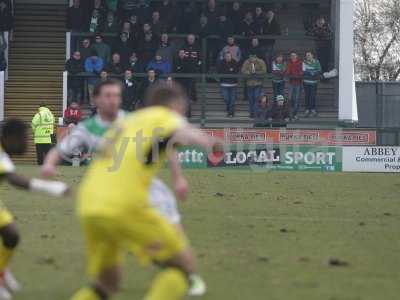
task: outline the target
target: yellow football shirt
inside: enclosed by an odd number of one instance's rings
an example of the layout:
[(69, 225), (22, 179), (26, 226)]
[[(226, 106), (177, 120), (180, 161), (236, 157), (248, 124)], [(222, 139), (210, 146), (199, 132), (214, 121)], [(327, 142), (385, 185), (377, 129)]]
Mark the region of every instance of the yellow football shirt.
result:
[(166, 149), (169, 139), (177, 129), (185, 125), (185, 119), (176, 113), (164, 107), (150, 107), (131, 114), (116, 124), (106, 133), (105, 140), (84, 178), (81, 184), (78, 194), (78, 214), (83, 216), (92, 215), (115, 217), (131, 217), (138, 209), (148, 206), (148, 190), (152, 179), (164, 164), (166, 157)]

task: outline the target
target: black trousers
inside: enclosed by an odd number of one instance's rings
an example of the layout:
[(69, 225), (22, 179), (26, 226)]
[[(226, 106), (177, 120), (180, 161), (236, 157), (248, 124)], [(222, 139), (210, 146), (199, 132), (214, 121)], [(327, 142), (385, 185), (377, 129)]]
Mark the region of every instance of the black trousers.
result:
[(51, 149), (52, 148), (52, 144), (36, 144), (37, 163), (38, 165), (42, 165), (47, 154)]

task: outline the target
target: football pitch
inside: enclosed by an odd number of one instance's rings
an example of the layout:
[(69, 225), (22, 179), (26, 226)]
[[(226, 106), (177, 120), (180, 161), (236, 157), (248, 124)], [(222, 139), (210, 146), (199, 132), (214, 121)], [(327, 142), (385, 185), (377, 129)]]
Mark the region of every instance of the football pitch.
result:
[[(185, 226), (197, 254), (199, 272), (208, 284), (208, 294), (200, 299), (215, 300), (358, 300), (399, 299), (400, 289), (400, 198), (400, 178), (396, 175), (370, 174), (254, 172), (243, 170), (185, 170), (191, 189), (190, 199), (181, 205)], [(56, 199), (16, 190), (3, 183), (1, 198), (15, 215), (22, 235), (22, 243), (12, 265), (13, 271), (25, 288), (16, 298), (22, 300), (57, 300), (68, 299), (75, 290), (86, 283), (83, 244), (78, 225), (74, 215), (74, 199)], [(125, 264), (125, 276), (122, 292), (115, 300), (141, 299), (155, 274), (156, 268), (142, 269), (131, 256)], [(77, 186), (84, 169), (62, 167), (59, 178)], [(38, 175), (36, 167), (24, 166), (19, 168), (20, 172), (31, 175)]]

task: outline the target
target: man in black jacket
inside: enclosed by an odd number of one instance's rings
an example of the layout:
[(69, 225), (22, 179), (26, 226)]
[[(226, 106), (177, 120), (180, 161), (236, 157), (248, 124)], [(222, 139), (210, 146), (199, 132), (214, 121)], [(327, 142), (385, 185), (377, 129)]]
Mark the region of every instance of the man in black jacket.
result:
[[(226, 104), (227, 114), (228, 117), (234, 117), (235, 111), (235, 104), (237, 97), (237, 92), (238, 78), (220, 78), (220, 83), (221, 93)], [(218, 73), (220, 74), (237, 75), (239, 72), (239, 65), (232, 57), (231, 52), (226, 52), (223, 59), (218, 66)]]
[(81, 103), (82, 97), (82, 87), (83, 81), (81, 77), (75, 76), (80, 73), (84, 72), (84, 68), (82, 58), (81, 60), (81, 55), (79, 51), (75, 51), (72, 57), (67, 61), (65, 65), (65, 69), (68, 73), (68, 103), (75, 102)]
[[(185, 90), (189, 99), (188, 100), (188, 106), (187, 117), (191, 117), (191, 102), (197, 100), (196, 83), (196, 79), (192, 78), (181, 77), (175, 77), (176, 80)], [(197, 73), (197, 69), (193, 69), (193, 66), (185, 55), (185, 50), (181, 50), (178, 52), (178, 56), (174, 62), (174, 73), (180, 74)]]
[(186, 42), (182, 49), (185, 53), (185, 57), (188, 61), (188, 64), (191, 72), (196, 73), (200, 71), (200, 68), (202, 64), (200, 48), (198, 44), (196, 43), (196, 39), (194, 35), (190, 33), (187, 37)]
[(122, 108), (127, 111), (132, 111), (134, 110), (138, 95), (137, 96), (138, 89), (138, 85), (136, 81), (135, 81), (133, 77), (133, 73), (131, 69), (127, 69), (124, 74), (124, 78), (123, 83), (124, 84), (123, 99)]

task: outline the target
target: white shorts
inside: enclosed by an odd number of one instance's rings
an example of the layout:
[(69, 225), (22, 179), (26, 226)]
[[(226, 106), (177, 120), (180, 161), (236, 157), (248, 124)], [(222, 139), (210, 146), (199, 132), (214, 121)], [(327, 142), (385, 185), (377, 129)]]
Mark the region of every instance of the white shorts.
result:
[(181, 216), (178, 210), (177, 203), (176, 199), (172, 191), (159, 179), (155, 178), (152, 182), (150, 189), (150, 201), (151, 205), (159, 211), (161, 215), (165, 217), (171, 224), (179, 224), (181, 221)]

